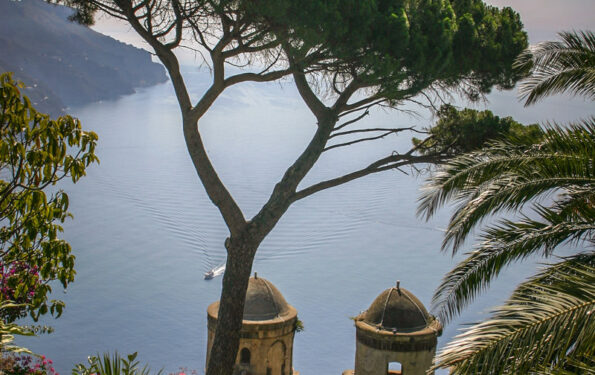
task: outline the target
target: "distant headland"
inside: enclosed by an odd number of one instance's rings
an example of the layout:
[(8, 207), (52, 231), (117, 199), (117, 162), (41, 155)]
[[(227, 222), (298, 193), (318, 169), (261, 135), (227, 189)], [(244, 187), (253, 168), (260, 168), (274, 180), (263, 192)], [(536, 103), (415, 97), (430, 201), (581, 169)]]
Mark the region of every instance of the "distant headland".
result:
[(116, 99), (121, 96), (134, 93), (136, 88), (150, 86), (167, 81), (164, 66), (153, 62), (149, 52), (123, 43), (66, 19), (73, 12), (67, 7), (48, 4), (41, 0), (23, 0), (19, 1), (3, 0), (0, 4), (0, 72), (11, 71), (15, 73), (15, 78), (24, 82), (27, 87), (22, 93), (29, 97), (39, 111), (56, 115), (63, 114), (67, 107), (78, 106), (102, 100)]

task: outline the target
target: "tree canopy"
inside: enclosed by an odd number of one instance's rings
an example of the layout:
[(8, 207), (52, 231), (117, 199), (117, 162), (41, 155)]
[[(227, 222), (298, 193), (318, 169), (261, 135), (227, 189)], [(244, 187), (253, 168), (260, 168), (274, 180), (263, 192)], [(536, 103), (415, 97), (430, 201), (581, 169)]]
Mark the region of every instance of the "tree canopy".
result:
[(29, 312), (34, 319), (49, 311), (59, 316), (64, 304), (58, 300), (47, 301), (52, 288), (50, 282), (56, 280), (65, 288), (75, 279), (74, 256), (68, 243), (58, 237), (62, 229), (61, 224), (70, 216), (68, 195), (63, 191), (48, 191), (62, 179), (69, 178), (75, 183), (85, 175), (86, 167), (98, 160), (94, 153), (97, 137), (95, 133), (83, 131), (79, 121), (67, 115), (52, 121), (47, 115), (36, 112), (27, 97), (22, 96), (19, 89), (22, 85), (14, 82), (8, 73), (0, 75), (0, 268), (0, 301), (2, 305), (2, 320), (9, 323)]
[(430, 138), (423, 141), (417, 138), (413, 138), (413, 144), (418, 147), (418, 151), (425, 154), (447, 153), (453, 156), (482, 148), (489, 142), (497, 138), (510, 137), (526, 139), (528, 143), (537, 142), (544, 134), (537, 124), (526, 126), (517, 122), (510, 117), (501, 118), (495, 115), (490, 110), (479, 111), (467, 108), (458, 111), (454, 106), (445, 104), (438, 111), (436, 124), (427, 130)]
[(271, 2), (247, 2), (270, 22), (289, 35), (289, 51), (292, 56), (310, 56), (309, 66), (305, 67), (306, 71), (324, 72), (331, 75), (333, 84), (338, 87), (346, 77), (357, 78), (361, 87), (377, 87), (377, 96), (389, 99), (400, 99), (405, 91), (415, 95), (432, 84), (454, 87), (466, 80), (468, 94), (472, 97), (488, 91), (494, 86), (511, 88), (520, 76), (511, 66), (514, 59), (526, 46), (527, 38), (517, 13), (509, 8), (500, 9), (486, 5), (481, 1), (409, 0), (359, 1), (329, 1), (311, 0), (301, 1), (278, 0)]

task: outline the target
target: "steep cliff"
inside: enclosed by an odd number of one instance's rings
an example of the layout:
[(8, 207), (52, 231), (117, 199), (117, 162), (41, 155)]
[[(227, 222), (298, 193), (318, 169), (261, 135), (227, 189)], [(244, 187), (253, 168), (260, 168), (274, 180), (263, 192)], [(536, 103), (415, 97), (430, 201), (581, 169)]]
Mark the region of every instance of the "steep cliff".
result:
[(0, 71), (13, 71), (16, 78), (25, 82), (28, 87), (25, 92), (40, 111), (48, 112), (55, 115), (63, 112), (65, 107), (78, 106), (96, 101), (114, 99), (120, 96), (133, 93), (135, 88), (150, 86), (167, 80), (163, 66), (151, 61), (151, 56), (147, 51), (128, 45), (67, 20), (71, 12), (70, 8), (48, 4), (41, 0), (0, 0)]

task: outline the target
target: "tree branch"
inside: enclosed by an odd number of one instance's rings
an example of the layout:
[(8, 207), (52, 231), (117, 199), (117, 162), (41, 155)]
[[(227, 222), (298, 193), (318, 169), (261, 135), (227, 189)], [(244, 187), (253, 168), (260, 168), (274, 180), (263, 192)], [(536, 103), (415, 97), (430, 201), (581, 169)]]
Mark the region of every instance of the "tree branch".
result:
[(403, 166), (424, 163), (435, 163), (441, 160), (441, 156), (437, 155), (412, 155), (408, 154), (398, 154), (382, 159), (371, 164), (367, 167), (339, 177), (314, 184), (295, 193), (292, 197), (292, 202), (305, 198), (318, 192), (324, 190), (341, 185), (354, 180), (371, 174), (399, 168)]
[(241, 45), (235, 48), (230, 49), (223, 52), (223, 57), (228, 58), (240, 55), (240, 54), (261, 52), (269, 49), (273, 47), (279, 43), (275, 40), (270, 42), (253, 47), (248, 45)]
[(374, 105), (381, 103), (386, 101), (387, 100), (380, 95), (372, 95), (370, 96), (351, 104), (344, 104), (342, 108), (342, 112), (345, 114), (349, 113), (355, 110), (357, 110), (364, 106), (368, 106), (371, 102), (373, 106)]
[(121, 9), (130, 24), (133, 28), (153, 49), (166, 68), (172, 81), (178, 102), (182, 112), (190, 111), (192, 107), (190, 98), (183, 78), (180, 72), (179, 64), (172, 50), (163, 45), (155, 36), (150, 33), (141, 25), (132, 8), (129, 2), (122, 0), (117, 0), (116, 3)]
[[(173, 41), (165, 45), (165, 47), (171, 50), (179, 45), (182, 39), (182, 31), (183, 21), (181, 9), (181, 5), (178, 0), (173, 0), (172, 4), (175, 17), (175, 22), (174, 20), (175, 28), (175, 37)], [(171, 30), (171, 26), (166, 29), (166, 35)]]
[(263, 74), (259, 73), (243, 73), (229, 77), (224, 80), (224, 87), (228, 87), (235, 84), (248, 81), (259, 82), (266, 82), (276, 80), (281, 78), (291, 73), (292, 72), (288, 69), (284, 70), (273, 71), (268, 73)]
[(238, 234), (246, 226), (246, 221), (241, 210), (219, 177), (206, 152), (202, 139), (198, 130), (198, 119), (187, 115), (184, 119), (183, 129), (188, 151), (190, 155), (198, 175), (209, 197), (213, 203), (219, 210), (232, 236)]
[(292, 47), (284, 46), (284, 50), (286, 50), (290, 67), (293, 73), (294, 81), (300, 95), (308, 107), (318, 120), (323, 117), (327, 111), (327, 108), (318, 98), (312, 90), (308, 83), (303, 69), (296, 64), (292, 55), (288, 50), (288, 49)]
[(347, 103), (351, 97), (358, 89), (362, 88), (361, 84), (360, 84), (356, 78), (354, 78), (338, 97), (334, 104), (332, 108), (334, 110), (338, 113), (343, 112), (343, 108), (347, 105)]
[(344, 132), (335, 134), (330, 137), (330, 138), (341, 135), (346, 135), (348, 134), (366, 132), (385, 131), (383, 134), (376, 136), (358, 139), (356, 140), (338, 144), (329, 146), (324, 149), (323, 152), (336, 148), (343, 147), (359, 143), (383, 138), (388, 135), (397, 133), (406, 130), (410, 130), (413, 128), (404, 128), (388, 129), (376, 128), (374, 129), (365, 129), (349, 131)]
[(282, 178), (275, 186), (268, 200), (262, 208), (254, 217), (252, 220), (257, 231), (254, 235), (258, 240), (262, 240), (274, 227), (278, 221), (294, 201), (292, 198), (299, 184), (311, 169), (322, 153), (327, 141), (336, 118), (329, 110), (326, 114), (318, 118), (319, 122), (315, 133), (307, 147), (291, 166), (287, 169)]
[[(339, 116), (339, 117), (343, 117), (363, 110), (367, 111), (371, 108), (384, 102), (386, 102), (386, 99), (380, 99), (362, 107), (353, 108), (348, 110), (344, 110)], [(336, 130), (337, 130), (344, 126), (342, 126), (335, 129)]]
[(347, 131), (332, 134), (329, 138), (330, 139), (340, 136), (359, 133), (369, 132), (386, 131), (391, 133), (395, 133), (407, 130), (413, 131), (417, 130), (413, 127), (407, 127), (405, 128), (374, 128), (358, 129)]
[[(340, 125), (336, 126), (333, 130), (333, 131), (337, 131), (343, 128), (361, 120), (362, 119), (366, 116), (369, 115), (369, 110), (367, 109), (366, 108), (365, 112), (356, 118), (348, 121)], [(334, 135), (330, 137), (332, 138)]]

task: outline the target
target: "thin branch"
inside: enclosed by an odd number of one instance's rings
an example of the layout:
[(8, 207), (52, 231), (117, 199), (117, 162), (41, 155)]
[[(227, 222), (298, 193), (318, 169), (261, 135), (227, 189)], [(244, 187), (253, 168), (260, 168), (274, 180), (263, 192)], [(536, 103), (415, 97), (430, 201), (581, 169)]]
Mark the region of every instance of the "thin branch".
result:
[(245, 45), (241, 45), (235, 48), (229, 49), (230, 50), (225, 50), (222, 54), (224, 58), (228, 58), (237, 56), (241, 54), (244, 54), (260, 52), (267, 50), (273, 47), (279, 43), (275, 40), (258, 46), (252, 47)]
[[(369, 114), (369, 108), (365, 110), (365, 112), (356, 118), (348, 121), (340, 125), (336, 126), (333, 130), (333, 132), (341, 129), (354, 123), (359, 121)], [(332, 138), (334, 135), (331, 136), (331, 137)]]
[(202, 59), (205, 66), (210, 70), (212, 70), (212, 69), (205, 56), (201, 50), (197, 48), (195, 48), (188, 46), (184, 45), (180, 45), (176, 48), (179, 48), (186, 49), (195, 53), (196, 54), (200, 55), (201, 59)]
[(282, 54), (281, 50), (278, 50), (275, 57), (266, 68), (262, 70), (259, 74), (263, 74), (268, 72), (268, 71), (272, 69), (272, 67), (276, 65), (277, 63), (281, 58)]
[(333, 134), (328, 138), (330, 139), (339, 136), (347, 135), (351, 134), (367, 132), (374, 132), (383, 131), (391, 133), (396, 133), (407, 130), (415, 131), (419, 132), (420, 131), (415, 130), (414, 127), (407, 127), (405, 128), (373, 128), (359, 129), (341, 132)]
[[(394, 134), (406, 130), (410, 130), (410, 128), (399, 128), (395, 129), (386, 129), (387, 131), (380, 135), (371, 137), (363, 138), (352, 141), (342, 143), (326, 147), (322, 152), (337, 148), (348, 146), (359, 143), (369, 141), (380, 139), (386, 137), (387, 135)], [(339, 135), (344, 135), (348, 133), (352, 133), (372, 131), (382, 131), (382, 129), (365, 129), (363, 130), (356, 130), (349, 132), (345, 132), (333, 135), (329, 138)]]
[[(431, 135), (419, 143), (414, 147), (410, 150), (409, 150), (407, 154), (412, 154), (412, 153), (417, 151), (422, 148), (431, 140), (436, 136), (432, 135)], [(452, 144), (442, 150), (440, 153), (444, 152), (450, 148), (450, 147), (455, 144), (453, 142)], [(414, 131), (423, 134), (429, 134), (429, 133), (425, 131), (421, 131), (412, 129)]]
[(357, 109), (361, 107), (365, 107), (371, 103), (378, 101), (378, 104), (387, 101), (382, 96), (377, 94), (378, 95), (372, 95), (364, 99), (363, 99), (351, 104), (346, 104), (342, 106), (343, 110), (344, 113), (352, 111)]
[(194, 19), (187, 14), (183, 8), (182, 11), (184, 18), (190, 25), (193, 32), (194, 40), (204, 47), (209, 53), (213, 52), (205, 38), (202, 31), (201, 31), (199, 26), (194, 20)]
[(338, 97), (335, 103), (331, 108), (337, 113), (341, 113), (344, 109), (348, 109), (349, 105), (346, 104), (356, 91), (365, 86), (359, 82), (355, 77)]
[(369, 104), (365, 106), (343, 111), (338, 117), (343, 117), (350, 114), (358, 112), (364, 110), (368, 110), (371, 108), (384, 102), (386, 102), (386, 99), (380, 99), (376, 101)]
[(305, 198), (318, 192), (324, 190), (341, 185), (354, 180), (368, 175), (393, 169), (397, 169), (403, 166), (424, 163), (434, 163), (441, 160), (441, 156), (437, 155), (421, 155), (419, 156), (407, 154), (397, 154), (377, 161), (371, 164), (367, 167), (339, 177), (314, 184), (295, 193), (292, 197), (292, 201), (296, 201)]

